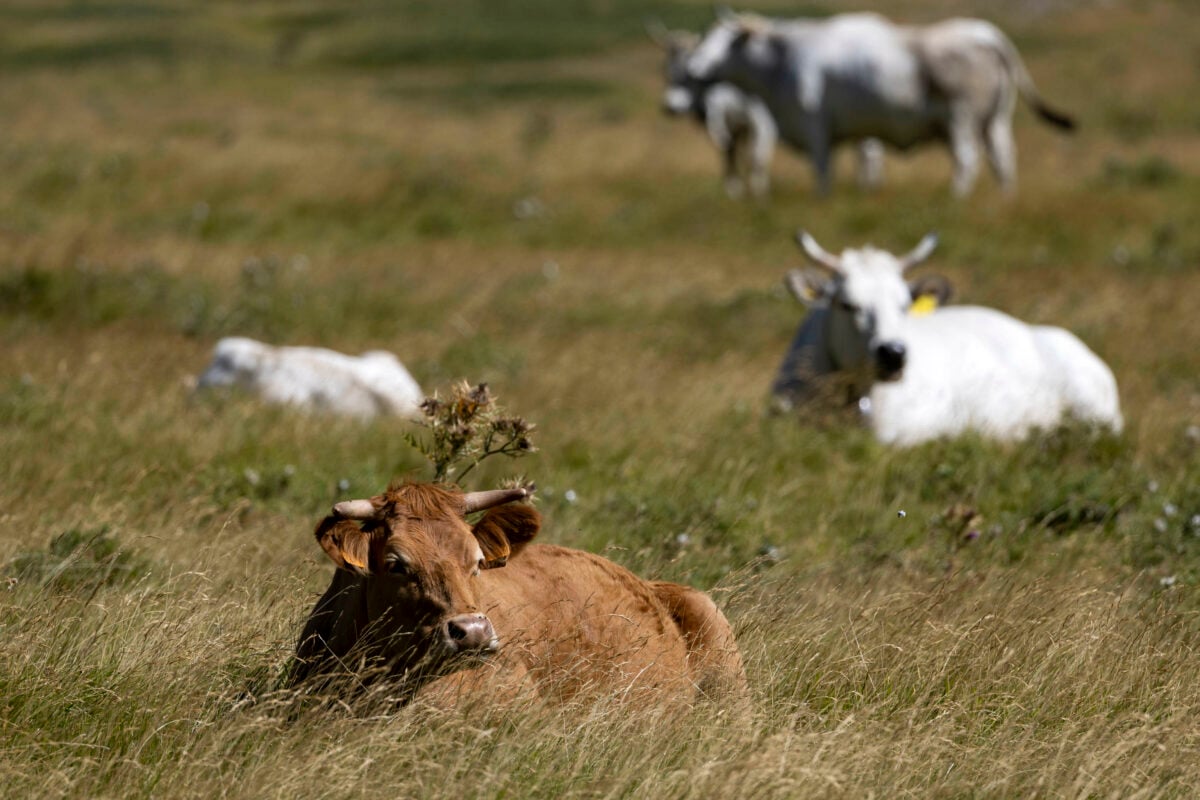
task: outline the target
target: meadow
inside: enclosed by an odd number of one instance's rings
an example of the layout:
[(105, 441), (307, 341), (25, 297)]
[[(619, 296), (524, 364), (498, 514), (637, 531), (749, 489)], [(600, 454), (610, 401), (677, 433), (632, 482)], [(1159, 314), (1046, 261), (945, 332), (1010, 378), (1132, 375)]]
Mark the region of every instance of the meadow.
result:
[[(974, 14), (997, 21), (1015, 40), (1044, 97), (1078, 116), (1079, 133), (1065, 138), (1018, 109), (1019, 194), (1006, 200), (986, 174), (965, 202), (951, 198), (949, 157), (937, 148), (888, 157), (884, 189), (861, 193), (843, 152), (832, 198), (815, 199), (807, 162), (781, 149), (770, 203), (734, 203), (721, 192), (716, 155), (698, 127), (659, 112), (661, 54), (642, 32), (647, 16), (698, 30), (712, 18), (709, 4), (682, 0), (260, 2), (12, 0), (0, 5), (0, 789), (8, 797), (1186, 797), (1200, 794), (1200, 315), (1200, 107), (1195, 100), (1200, 20), (1190, 0), (879, 0), (877, 9), (912, 22)], [(753, 690), (753, 720), (741, 725), (702, 707), (679, 719), (605, 699), (577, 706), (436, 715), (395, 708), (291, 714), (277, 681), (332, 567), (311, 538), (313, 526), (335, 500), (378, 493), (394, 476), (428, 477), (429, 467), (405, 440), (409, 423), (341, 421), (261, 406), (245, 396), (193, 397), (190, 383), (222, 335), (398, 354), (430, 393), (460, 379), (488, 382), (505, 407), (537, 424), (538, 453), (515, 462), (493, 459), (467, 479), (472, 490), (520, 473), (538, 483), (544, 540), (600, 552), (644, 575), (708, 589), (736, 626)], [(814, 421), (766, 414), (768, 385), (803, 312), (780, 282), (801, 260), (791, 235), (801, 225), (831, 250), (870, 242), (901, 253), (934, 228), (943, 242), (926, 268), (952, 277), (960, 299), (1073, 330), (1114, 368), (1127, 425), (1117, 438), (1069, 428), (1006, 445), (971, 437), (894, 451), (836, 412)], [(860, 8), (840, 0), (757, 4), (762, 12), (825, 14)]]

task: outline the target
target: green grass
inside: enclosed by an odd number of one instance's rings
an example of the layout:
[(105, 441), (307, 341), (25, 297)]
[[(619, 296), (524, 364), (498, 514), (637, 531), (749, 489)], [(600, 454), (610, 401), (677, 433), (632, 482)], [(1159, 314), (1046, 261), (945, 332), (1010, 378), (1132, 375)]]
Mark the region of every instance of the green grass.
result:
[[(948, 158), (937, 148), (887, 159), (887, 185), (874, 195), (857, 192), (845, 157), (833, 198), (815, 200), (806, 163), (781, 150), (770, 204), (734, 204), (720, 191), (717, 156), (696, 125), (660, 115), (660, 55), (641, 30), (646, 15), (698, 29), (712, 13), (705, 3), (306, 3), (11, 3), (2, 8), (0, 117), (0, 550), (0, 780), (9, 795), (42, 797), (399, 796), (441, 797), (1192, 796), (1199, 786), (1195, 661), (1200, 642), (1200, 437), (1197, 414), (1200, 175), (1192, 91), (1198, 19), (1187, 2), (1052, 4), (1038, 14), (974, 2), (883, 5), (899, 17), (986, 14), (1014, 35), (1045, 98), (1079, 116), (1081, 131), (1065, 139), (1017, 111), (1021, 189), (1006, 202), (986, 178), (966, 202), (950, 198)], [(538, 483), (546, 540), (600, 552), (640, 573), (710, 589), (735, 624), (752, 683), (753, 717), (744, 725), (713, 720), (705, 707), (674, 720), (606, 698), (563, 708), (297, 710), (275, 687), (305, 616), (332, 570), (310, 533), (333, 501), (378, 492), (395, 476), (428, 474), (401, 421), (354, 422), (308, 417), (236, 395), (193, 397), (189, 385), (223, 335), (397, 353), (429, 391), (459, 379), (486, 380), (508, 409), (538, 424), (538, 455), (476, 469), (469, 488), (485, 488), (519, 471)], [(836, 410), (807, 421), (765, 415), (767, 388), (802, 312), (779, 283), (800, 260), (790, 236), (801, 225), (832, 249), (868, 242), (901, 251), (935, 228), (943, 241), (929, 268), (953, 278), (960, 299), (1073, 329), (1115, 369), (1128, 428), (1119, 438), (1068, 428), (1005, 445), (970, 437), (890, 451)]]

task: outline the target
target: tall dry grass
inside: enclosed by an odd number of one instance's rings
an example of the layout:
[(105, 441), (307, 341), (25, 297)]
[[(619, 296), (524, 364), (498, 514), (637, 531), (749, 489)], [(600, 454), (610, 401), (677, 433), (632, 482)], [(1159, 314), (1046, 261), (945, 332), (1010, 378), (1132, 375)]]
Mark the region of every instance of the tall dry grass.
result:
[(846, 581), (829, 575), (739, 589), (733, 613), (754, 685), (754, 716), (750, 725), (718, 716), (710, 706), (680, 717), (607, 699), (573, 705), (447, 713), (415, 708), (354, 714), (325, 710), (293, 717), (286, 697), (265, 688), (283, 661), (296, 614), (286, 604), (230, 587), (216, 592), (205, 574), (180, 575), (155, 592), (140, 586), (109, 602), (59, 603), (35, 616), (5, 610), (6, 781), (13, 796), (361, 796), (387, 792), (434, 797), (517, 795), (535, 797), (888, 796), (1133, 796), (1190, 795), (1196, 791), (1195, 613), (1094, 574), (1037, 577), (991, 572), (931, 581), (900, 575)]

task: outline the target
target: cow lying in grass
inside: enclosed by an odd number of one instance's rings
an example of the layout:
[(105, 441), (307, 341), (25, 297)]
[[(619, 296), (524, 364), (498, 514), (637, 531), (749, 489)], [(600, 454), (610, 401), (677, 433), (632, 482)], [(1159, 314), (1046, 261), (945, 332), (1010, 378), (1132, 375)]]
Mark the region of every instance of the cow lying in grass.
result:
[(417, 383), (394, 355), (383, 351), (371, 351), (358, 356), (350, 356), (323, 348), (274, 346), (246, 338), (228, 337), (218, 342), (209, 366), (197, 380), (197, 389), (216, 387), (235, 387), (257, 394), (266, 402), (292, 405), (310, 410), (364, 418), (389, 414), (415, 416), (424, 397)]
[[(879, 441), (902, 446), (973, 430), (996, 439), (1013, 439), (1074, 419), (1118, 432), (1123, 428), (1116, 383), (1111, 370), (1074, 335), (1059, 327), (1028, 325), (1001, 312), (977, 306), (949, 306), (925, 315), (911, 315), (912, 294), (904, 279), (905, 272), (928, 257), (936, 245), (936, 236), (927, 236), (913, 252), (901, 257), (870, 247), (845, 251), (838, 257), (823, 250), (809, 234), (801, 233), (798, 239), (806, 255), (829, 275), (814, 291), (830, 298), (823, 335), (829, 367), (845, 374), (856, 396), (868, 398), (869, 422)], [(797, 271), (794, 280), (811, 282), (811, 277)]]
[[(551, 545), (530, 544), (541, 528), (540, 514), (523, 501), (533, 488), (466, 493), (435, 484), (400, 484), (371, 499), (341, 502), (316, 526), (316, 539), (337, 568), (330, 586), (313, 611), (299, 640), (290, 683), (318, 690), (385, 680), (405, 700), (420, 694), (453, 699), (461, 694), (512, 697), (522, 694), (565, 699), (581, 693), (655, 691), (681, 698), (746, 690), (742, 663), (729, 623), (706, 594), (678, 584), (645, 581), (614, 563), (593, 554)], [(466, 516), (483, 509), (487, 512), (472, 525)]]

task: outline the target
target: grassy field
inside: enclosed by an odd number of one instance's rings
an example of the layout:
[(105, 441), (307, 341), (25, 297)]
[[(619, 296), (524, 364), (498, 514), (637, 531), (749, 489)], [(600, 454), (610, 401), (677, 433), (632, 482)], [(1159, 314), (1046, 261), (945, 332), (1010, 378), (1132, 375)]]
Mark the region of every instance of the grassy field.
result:
[[(937, 149), (888, 158), (886, 188), (871, 195), (856, 190), (846, 153), (833, 198), (816, 201), (806, 162), (779, 152), (771, 204), (734, 204), (721, 191), (715, 154), (697, 127), (658, 112), (660, 54), (641, 32), (646, 15), (698, 29), (712, 16), (707, 3), (616, 0), (485, 2), (50, 2), (13, 0), (0, 6), (0, 555), (0, 795), (15, 797), (1144, 797), (1200, 795), (1200, 315), (1200, 107), (1195, 100), (1200, 20), (1190, 0), (882, 0), (878, 8), (913, 21), (986, 14), (1013, 35), (1046, 99), (1078, 115), (1080, 133), (1065, 139), (1018, 111), (1020, 194), (1006, 202), (987, 175), (965, 203), (951, 199), (949, 157)], [(244, 397), (194, 399), (188, 387), (221, 335), (397, 353), (430, 392), (460, 378), (488, 382), (507, 407), (537, 423), (538, 455), (473, 472), (469, 489), (521, 472), (539, 484), (546, 540), (601, 552), (643, 574), (710, 589), (736, 626), (754, 691), (750, 726), (712, 720), (709, 708), (677, 720), (615, 704), (441, 716), (411, 712), (288, 714), (274, 684), (332, 567), (311, 539), (312, 525), (336, 498), (374, 494), (396, 475), (426, 475), (400, 421), (342, 422), (260, 407)], [(801, 263), (790, 236), (802, 224), (831, 250), (870, 242), (899, 252), (936, 227), (943, 242), (931, 265), (957, 282), (959, 298), (1074, 330), (1114, 368), (1128, 427), (1118, 439), (1067, 429), (1012, 446), (969, 438), (892, 451), (841, 418), (815, 424), (765, 415), (767, 387), (802, 312), (779, 285), (785, 269)], [(825, 14), (859, 7), (831, 0), (759, 5), (765, 12)]]

